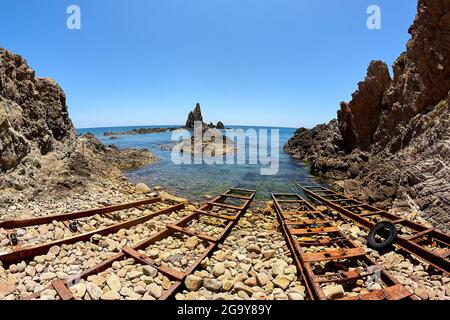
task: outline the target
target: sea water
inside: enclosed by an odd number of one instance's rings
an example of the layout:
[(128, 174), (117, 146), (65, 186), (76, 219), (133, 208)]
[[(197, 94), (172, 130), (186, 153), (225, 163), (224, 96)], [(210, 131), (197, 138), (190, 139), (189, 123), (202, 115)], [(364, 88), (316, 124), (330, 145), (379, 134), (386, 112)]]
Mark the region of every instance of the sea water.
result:
[[(192, 200), (202, 200), (210, 196), (215, 196), (222, 193), (230, 188), (239, 188), (252, 189), (257, 191), (256, 199), (265, 200), (270, 199), (270, 192), (290, 192), (301, 193), (296, 183), (304, 182), (312, 179), (308, 166), (293, 158), (283, 150), (283, 146), (293, 135), (296, 129), (292, 128), (276, 128), (231, 126), (230, 128), (247, 130), (254, 129), (258, 132), (259, 129), (268, 129), (270, 135), (270, 130), (279, 129), (279, 169), (277, 174), (267, 176), (261, 175), (260, 164), (249, 164), (247, 160), (245, 164), (184, 164), (178, 165), (173, 163), (171, 159), (171, 151), (161, 147), (171, 143), (172, 132), (168, 132), (144, 134), (118, 135), (118, 139), (112, 139), (108, 136), (104, 136), (104, 132), (120, 132), (138, 128), (174, 127), (176, 126), (146, 126), (144, 127), (117, 127), (78, 129), (78, 134), (92, 133), (105, 144), (113, 144), (120, 148), (146, 148), (161, 160), (142, 168), (124, 171), (124, 175), (133, 183), (143, 182), (151, 186), (159, 185), (166, 190)], [(246, 158), (250, 156), (247, 151)]]

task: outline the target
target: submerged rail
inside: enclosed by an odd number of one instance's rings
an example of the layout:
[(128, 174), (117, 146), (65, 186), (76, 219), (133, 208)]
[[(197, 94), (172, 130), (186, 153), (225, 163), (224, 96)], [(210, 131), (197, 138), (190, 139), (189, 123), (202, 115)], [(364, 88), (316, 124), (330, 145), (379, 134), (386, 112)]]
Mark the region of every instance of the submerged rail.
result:
[(305, 194), (318, 201), (324, 205), (340, 213), (364, 227), (370, 229), (374, 227), (377, 222), (384, 220), (391, 221), (397, 228), (398, 234), (395, 240), (395, 244), (415, 256), (423, 260), (438, 270), (447, 274), (450, 274), (450, 235), (440, 232), (436, 230), (397, 216), (386, 211), (361, 202), (352, 198), (318, 185), (306, 186), (299, 184), (298, 186), (303, 190)]
[[(272, 197), (277, 214), (280, 221), (283, 233), (287, 241), (297, 266), (312, 300), (389, 300), (416, 299), (411, 293), (365, 252), (365, 250), (350, 239), (336, 226), (333, 216), (323, 214), (297, 194), (282, 193), (272, 193)], [(336, 284), (340, 290), (332, 292), (326, 287), (330, 284)], [(366, 282), (368, 289), (363, 291), (361, 287)]]

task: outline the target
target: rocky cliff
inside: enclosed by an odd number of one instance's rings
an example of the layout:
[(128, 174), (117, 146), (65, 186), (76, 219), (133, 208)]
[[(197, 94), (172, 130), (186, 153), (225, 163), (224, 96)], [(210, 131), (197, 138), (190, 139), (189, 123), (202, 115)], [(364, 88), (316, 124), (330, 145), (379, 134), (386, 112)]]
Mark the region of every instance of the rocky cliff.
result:
[(0, 169), (4, 172), (15, 167), (31, 152), (37, 151), (43, 156), (58, 148), (58, 143), (75, 139), (75, 130), (69, 118), (68, 113), (65, 94), (53, 80), (48, 78), (43, 79), (35, 77), (34, 71), (29, 67), (23, 58), (4, 49), (0, 49), (0, 125), (2, 129), (0, 133), (1, 152), (0, 157)]
[(299, 159), (310, 162), (312, 170), (316, 174), (338, 180), (336, 187), (361, 199), (382, 207), (409, 212), (413, 215), (419, 214), (444, 231), (450, 231), (450, 112), (450, 0), (437, 1), (429, 0), (419, 0), (416, 18), (409, 31), (411, 38), (406, 45), (406, 49), (393, 65), (393, 78), (391, 78), (387, 65), (379, 60), (370, 63), (365, 80), (361, 82), (349, 103), (342, 103), (336, 119), (325, 125), (320, 125), (310, 130), (302, 128), (297, 131), (292, 139), (285, 145), (285, 149)]
[[(119, 168), (127, 168), (131, 165), (123, 163), (124, 154), (112, 147), (103, 146), (91, 136), (81, 139), (77, 137), (74, 127), (69, 117), (65, 94), (53, 79), (45, 78), (38, 78), (23, 58), (0, 47), (0, 206), (32, 198), (40, 194), (57, 193), (63, 194), (68, 190), (83, 188), (87, 184), (96, 181), (98, 177), (120, 176)], [(124, 155), (131, 157), (137, 166), (153, 158), (146, 150), (131, 150)]]

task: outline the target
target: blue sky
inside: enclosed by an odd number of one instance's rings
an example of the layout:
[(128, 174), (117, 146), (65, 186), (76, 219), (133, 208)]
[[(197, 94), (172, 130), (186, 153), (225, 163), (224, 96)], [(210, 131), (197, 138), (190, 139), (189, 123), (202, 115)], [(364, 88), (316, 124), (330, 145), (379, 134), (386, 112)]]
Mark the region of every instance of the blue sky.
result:
[[(13, 0), (0, 0), (0, 46), (21, 54), (36, 71), (38, 76), (54, 78), (66, 92), (71, 117), (77, 127), (173, 124), (182, 124), (197, 101), (201, 103), (205, 121), (220, 121), (230, 125), (261, 125), (290, 127), (311, 126), (328, 121), (335, 117), (340, 101), (347, 101), (365, 75), (369, 62), (374, 59), (384, 60), (390, 65), (405, 48), (405, 43), (410, 37), (407, 32), (414, 19), (417, 1), (411, 0), (184, 0)], [(382, 12), (382, 30), (370, 30), (366, 28), (367, 7), (372, 4), (380, 5)], [(66, 29), (67, 7), (72, 4), (81, 6), (81, 30)]]

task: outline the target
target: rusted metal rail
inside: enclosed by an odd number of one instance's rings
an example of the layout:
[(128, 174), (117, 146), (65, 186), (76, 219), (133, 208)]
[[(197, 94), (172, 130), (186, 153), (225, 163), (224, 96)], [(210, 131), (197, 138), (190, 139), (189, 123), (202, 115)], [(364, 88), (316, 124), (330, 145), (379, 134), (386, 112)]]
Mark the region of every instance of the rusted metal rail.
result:
[[(81, 279), (85, 279), (90, 276), (101, 273), (111, 267), (114, 262), (130, 258), (134, 259), (135, 263), (152, 266), (171, 281), (172, 285), (162, 295), (158, 300), (165, 300), (172, 296), (183, 284), (186, 277), (194, 272), (204, 259), (212, 253), (219, 243), (223, 242), (232, 228), (247, 209), (255, 195), (255, 191), (238, 189), (230, 189), (225, 193), (214, 199), (208, 202), (197, 210), (180, 220), (175, 224), (167, 225), (166, 228), (130, 247), (124, 247), (120, 253), (85, 271), (80, 274), (70, 277), (66, 280), (56, 280), (51, 283), (50, 287), (54, 289), (62, 300), (73, 300), (74, 298), (69, 288), (71, 284)], [(161, 262), (157, 262), (141, 252), (158, 241), (174, 235), (175, 233), (179, 233), (189, 236), (195, 236), (207, 243), (206, 249), (195, 261), (195, 262), (182, 272)], [(189, 228), (189, 223), (194, 220), (203, 216), (213, 217), (224, 221), (225, 225), (219, 235), (215, 237), (205, 234)], [(41, 292), (23, 298), (28, 300), (38, 298)], [(227, 214), (213, 211), (218, 208), (227, 211)], [(239, 202), (238, 206), (235, 202)]]
[[(159, 215), (166, 214), (183, 208), (185, 204), (177, 204), (165, 209), (150, 213), (134, 219), (130, 219), (125, 221), (117, 220), (117, 223), (112, 225), (84, 233), (75, 232), (71, 231), (74, 235), (70, 237), (52, 241), (43, 244), (26, 246), (20, 246), (20, 240), (18, 244), (10, 244), (12, 251), (0, 255), (0, 260), (4, 265), (8, 265), (32, 258), (35, 256), (47, 253), (50, 248), (54, 246), (59, 246), (63, 244), (72, 244), (81, 241), (88, 241), (94, 234), (107, 235), (118, 231), (121, 229), (126, 229), (149, 220)], [(161, 201), (160, 197), (141, 201), (118, 205), (66, 214), (55, 215), (51, 215), (43, 217), (19, 220), (12, 220), (1, 223), (0, 227), (7, 228), (7, 232), (14, 233), (14, 228), (35, 226), (45, 224), (54, 221), (66, 221), (79, 219), (96, 215), (108, 214), (112, 212), (149, 205)]]
[(160, 197), (154, 197), (156, 198), (147, 199), (135, 202), (127, 203), (118, 205), (108, 206), (101, 208), (92, 209), (81, 211), (69, 213), (54, 215), (50, 215), (25, 219), (17, 220), (7, 220), (0, 223), (0, 228), (9, 229), (20, 228), (40, 225), (52, 223), (54, 221), (66, 221), (89, 217), (96, 215), (103, 215), (114, 212), (127, 209), (134, 208), (162, 201)]
[(303, 190), (305, 194), (340, 213), (364, 227), (370, 229), (378, 222), (384, 220), (391, 221), (397, 228), (398, 234), (395, 240), (395, 244), (415, 256), (423, 260), (439, 271), (450, 274), (450, 235), (440, 232), (436, 230), (397, 216), (386, 211), (361, 202), (352, 198), (318, 185), (308, 186), (298, 185)]
[[(338, 299), (343, 300), (389, 300), (416, 299), (413, 295), (381, 266), (366, 253), (364, 249), (356, 244), (337, 228), (333, 217), (322, 213), (297, 194), (279, 193), (272, 193), (273, 202), (285, 237), (292, 253), (298, 269), (305, 283), (311, 299), (316, 300)], [(368, 282), (369, 277), (374, 277), (380, 287), (363, 293), (348, 292), (365, 282), (372, 285), (376, 282)], [(337, 295), (325, 294), (323, 287), (331, 283), (342, 285), (346, 291)]]

